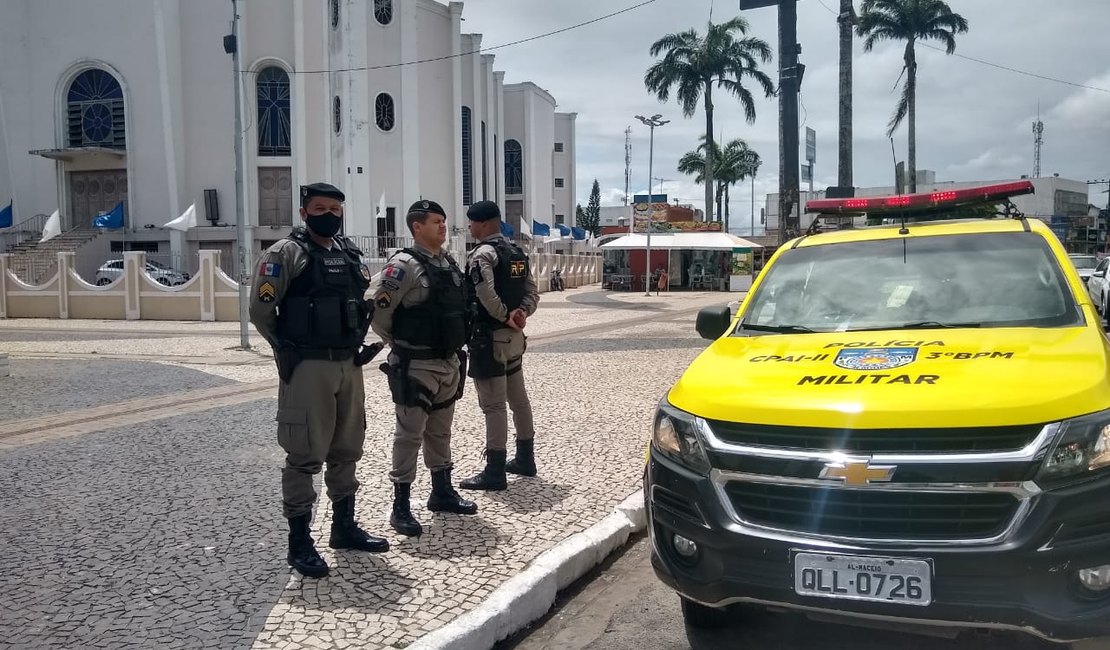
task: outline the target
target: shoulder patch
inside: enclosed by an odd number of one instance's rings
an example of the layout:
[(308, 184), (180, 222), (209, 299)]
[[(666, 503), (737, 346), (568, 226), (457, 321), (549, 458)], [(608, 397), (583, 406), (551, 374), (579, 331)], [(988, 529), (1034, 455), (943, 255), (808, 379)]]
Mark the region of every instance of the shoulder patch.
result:
[(276, 292), (274, 286), (268, 281), (267, 281), (260, 284), (257, 290), (257, 293), (259, 301), (265, 303), (272, 303), (276, 298)]
[(371, 280), (371, 274), (368, 266), (364, 264), (360, 264), (360, 272), (363, 278), (368, 282)]
[(392, 299), (391, 295), (387, 292), (382, 291), (378, 293), (375, 297), (374, 303), (377, 308), (386, 309), (391, 305)]
[(392, 264), (387, 265), (383, 271), (383, 275), (388, 278), (398, 281), (402, 281), (405, 276), (405, 271), (401, 268), (391, 263)]
[(268, 277), (279, 278), (281, 273), (282, 267), (281, 263), (266, 262), (262, 262), (259, 271), (259, 275)]

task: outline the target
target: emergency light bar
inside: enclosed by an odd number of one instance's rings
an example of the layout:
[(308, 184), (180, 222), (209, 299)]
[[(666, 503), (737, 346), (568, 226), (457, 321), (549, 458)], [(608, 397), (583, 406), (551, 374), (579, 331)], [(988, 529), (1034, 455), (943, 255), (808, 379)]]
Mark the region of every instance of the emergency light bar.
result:
[(806, 202), (804, 210), (808, 213), (831, 214), (868, 214), (951, 207), (972, 204), (997, 202), (1010, 197), (1034, 193), (1032, 181), (1024, 180), (1016, 182), (961, 189), (903, 195), (838, 199), (817, 199)]

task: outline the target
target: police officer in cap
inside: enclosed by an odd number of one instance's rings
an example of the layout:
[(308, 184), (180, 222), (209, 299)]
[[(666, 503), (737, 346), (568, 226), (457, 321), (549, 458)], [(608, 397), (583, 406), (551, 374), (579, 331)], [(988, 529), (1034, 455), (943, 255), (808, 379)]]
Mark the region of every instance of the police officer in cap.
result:
[(431, 470), (432, 490), (426, 506), (432, 511), (475, 515), (478, 505), (462, 498), (452, 485), (451, 431), (456, 401), (462, 396), (467, 355), (462, 350), (468, 335), (468, 292), (461, 269), (443, 247), (446, 240), (446, 213), (435, 201), (421, 200), (410, 206), (405, 220), (416, 244), (395, 254), (376, 278), (372, 291), (374, 307), (372, 329), (392, 348), (387, 362), (380, 367), (387, 374), (397, 416), (390, 477), (394, 484), (394, 501), (390, 522), (395, 531), (407, 536), (419, 536), (423, 530), (410, 509), (411, 484), (415, 480), (419, 450), (423, 447), (425, 465)]
[[(477, 315), (468, 348), (470, 353), (470, 375), (474, 380), (480, 406), (485, 416), (486, 434), (486, 467), (477, 475), (460, 483), (460, 488), (482, 490), (503, 490), (507, 488), (506, 472), (526, 476), (536, 476), (533, 415), (522, 371), (522, 358), (526, 348), (524, 330), (527, 320), (537, 309), (539, 296), (536, 284), (531, 274), (528, 256), (501, 232), (501, 215), (498, 206), (490, 201), (479, 201), (468, 209), (470, 233), (480, 244), (472, 251), (468, 261), (469, 279), (477, 309)], [(507, 461), (508, 419), (506, 401), (511, 410), (516, 434), (516, 453), (514, 459)]]
[(369, 307), (365, 300), (371, 277), (359, 250), (338, 233), (342, 224), (344, 193), (328, 183), (317, 183), (301, 187), (301, 216), (304, 224), (265, 252), (253, 275), (250, 320), (273, 348), (279, 374), (277, 437), (287, 456), (282, 475), (283, 512), (289, 523), (289, 564), (308, 577), (324, 577), (330, 570), (316, 549), (309, 531), (316, 497), (312, 478), (327, 464), (324, 480), (334, 510), (329, 544), (332, 548), (379, 552), (389, 550), (387, 540), (369, 535), (355, 522), (355, 495), (359, 488), (354, 469), (362, 455), (365, 431), (363, 364), (373, 356), (361, 345), (369, 327)]

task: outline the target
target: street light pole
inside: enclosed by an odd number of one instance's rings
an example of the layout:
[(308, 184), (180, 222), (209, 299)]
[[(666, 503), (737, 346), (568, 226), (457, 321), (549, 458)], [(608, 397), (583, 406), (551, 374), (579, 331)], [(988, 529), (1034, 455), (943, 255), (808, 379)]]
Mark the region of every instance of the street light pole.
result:
[(649, 163), (647, 209), (646, 244), (645, 273), (645, 296), (651, 296), (649, 285), (650, 277), (651, 232), (653, 223), (652, 216), (652, 191), (653, 169), (653, 150), (654, 128), (669, 123), (669, 120), (662, 120), (661, 114), (657, 114), (648, 119), (640, 115), (634, 116), (650, 128), (649, 145)]
[(225, 50), (232, 55), (234, 99), (235, 104), (234, 119), (235, 188), (236, 208), (236, 232), (239, 276), (238, 281), (240, 333), (242, 349), (250, 349), (248, 325), (249, 315), (247, 285), (250, 267), (249, 250), (246, 240), (246, 232), (243, 202), (242, 135), (241, 89), (240, 70), (240, 23), (237, 8), (237, 0), (231, 0), (233, 15), (232, 34), (230, 39), (225, 39)]

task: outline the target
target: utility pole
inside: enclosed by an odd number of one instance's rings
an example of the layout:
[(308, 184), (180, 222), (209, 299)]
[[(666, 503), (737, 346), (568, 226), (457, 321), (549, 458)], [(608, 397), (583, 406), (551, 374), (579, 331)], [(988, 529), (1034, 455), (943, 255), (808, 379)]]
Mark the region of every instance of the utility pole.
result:
[(856, 22), (853, 0), (840, 0), (840, 13), (837, 18), (839, 26), (840, 72), (839, 115), (839, 140), (838, 183), (841, 188), (853, 188), (853, 32)]
[(1105, 225), (1107, 232), (1107, 238), (1104, 247), (1104, 252), (1110, 252), (1110, 179), (1087, 180), (1086, 185), (1100, 185), (1104, 184), (1108, 185), (1108, 189), (1102, 193), (1107, 193), (1107, 204), (1106, 208), (1100, 210), (1100, 214), (1096, 219), (1096, 230), (1101, 230), (1100, 226)]
[(799, 151), (798, 96), (803, 70), (799, 65), (800, 46), (797, 42), (797, 0), (781, 0), (778, 4), (780, 67), (779, 74), (780, 84), (779, 93), (780, 115), (780, 190), (779, 203), (780, 223), (779, 244), (784, 243), (799, 233), (799, 217), (793, 215), (799, 196)]
[(797, 0), (739, 0), (739, 10), (747, 10), (776, 5), (778, 10), (779, 44), (779, 131), (780, 153), (779, 186), (779, 244), (799, 233), (799, 219), (791, 215), (799, 199), (799, 149), (798, 96), (805, 67), (798, 60), (801, 49), (797, 39)]
[(250, 279), (251, 262), (250, 251), (247, 241), (243, 195), (241, 83), (240, 74), (240, 23), (237, 7), (237, 0), (231, 0), (233, 15), (231, 35), (224, 38), (224, 50), (232, 55), (234, 99), (234, 144), (235, 166), (236, 229), (239, 281), (239, 308), (241, 349), (250, 349), (248, 325), (249, 315), (247, 286)]

